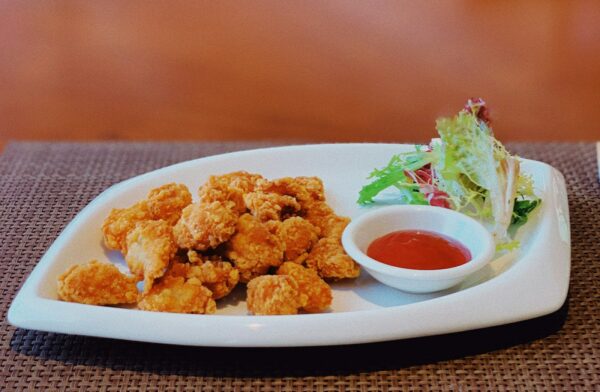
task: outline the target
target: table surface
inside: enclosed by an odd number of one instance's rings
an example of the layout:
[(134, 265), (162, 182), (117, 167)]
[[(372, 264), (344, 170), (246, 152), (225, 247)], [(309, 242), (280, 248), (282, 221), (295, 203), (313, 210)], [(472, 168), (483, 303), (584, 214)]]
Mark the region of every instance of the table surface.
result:
[(320, 348), (232, 349), (170, 346), (48, 333), (14, 328), (6, 323), (7, 308), (30, 271), (67, 223), (90, 201), (108, 186), (125, 179), (169, 164), (214, 154), (269, 145), (263, 143), (11, 143), (0, 156), (0, 312), (0, 384), (8, 390), (104, 390), (108, 391), (169, 390), (316, 390), (320, 391), (339, 390), (364, 391), (408, 389), (457, 391), (496, 390), (600, 390), (600, 314), (597, 301), (600, 296), (600, 222), (600, 191), (594, 143), (510, 143), (508, 148), (524, 157), (545, 161), (562, 171), (566, 178), (571, 216), (572, 242), (572, 268), (569, 299), (559, 311), (541, 318), (504, 326), (441, 336), (372, 344)]

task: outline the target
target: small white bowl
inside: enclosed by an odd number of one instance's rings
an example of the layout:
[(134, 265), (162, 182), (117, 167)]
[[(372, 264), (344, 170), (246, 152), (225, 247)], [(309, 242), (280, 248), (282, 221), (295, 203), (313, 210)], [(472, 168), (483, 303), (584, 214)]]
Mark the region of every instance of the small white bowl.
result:
[[(343, 232), (342, 241), (345, 251), (376, 279), (382, 283), (401, 290), (414, 293), (427, 293), (443, 290), (456, 285), (491, 261), (495, 251), (495, 245), (492, 236), (482, 224), (470, 217), (449, 209), (429, 206), (400, 205), (381, 208), (365, 213), (351, 222)], [(471, 260), (460, 266), (445, 269), (431, 270), (418, 270), (402, 268), (388, 265), (373, 259), (366, 254), (368, 246), (376, 239), (391, 232), (400, 230), (420, 230), (433, 232), (446, 236), (459, 242), (471, 252)]]

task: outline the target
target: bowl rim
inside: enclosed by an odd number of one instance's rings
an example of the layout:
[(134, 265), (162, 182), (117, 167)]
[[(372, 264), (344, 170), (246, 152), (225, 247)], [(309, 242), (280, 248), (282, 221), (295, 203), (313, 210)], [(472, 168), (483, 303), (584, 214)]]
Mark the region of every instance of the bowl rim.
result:
[[(465, 277), (483, 267), (492, 260), (495, 252), (495, 243), (492, 235), (480, 222), (469, 216), (453, 210), (441, 207), (426, 205), (396, 205), (382, 207), (364, 213), (357, 218), (351, 221), (342, 234), (342, 244), (347, 254), (367, 270), (398, 278), (426, 281), (431, 280), (439, 280), (454, 279)], [(385, 264), (366, 255), (358, 246), (355, 241), (355, 234), (364, 224), (382, 215), (394, 214), (399, 216), (415, 212), (422, 212), (442, 216), (446, 219), (453, 219), (461, 221), (474, 228), (473, 235), (477, 236), (483, 245), (480, 252), (476, 254), (465, 244), (461, 242), (471, 252), (472, 258), (467, 263), (451, 268), (431, 270), (421, 270), (398, 267)], [(425, 229), (418, 229), (457, 239), (450, 234), (440, 233), (435, 227)]]

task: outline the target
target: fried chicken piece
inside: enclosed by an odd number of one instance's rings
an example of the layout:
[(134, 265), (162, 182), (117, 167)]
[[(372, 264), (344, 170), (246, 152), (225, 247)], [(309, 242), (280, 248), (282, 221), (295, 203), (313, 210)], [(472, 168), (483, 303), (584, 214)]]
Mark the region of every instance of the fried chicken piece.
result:
[(284, 242), (285, 246), (284, 260), (302, 264), (307, 257), (309, 252), (319, 239), (319, 229), (306, 220), (300, 217), (291, 217), (282, 222), (279, 226), (277, 232), (280, 239)]
[(126, 239), (128, 232), (132, 230), (138, 222), (153, 219), (146, 201), (141, 201), (128, 208), (120, 209), (113, 209), (103, 223), (102, 230), (105, 244), (108, 248), (121, 251), (125, 253), (127, 249), (126, 244)]
[(287, 195), (293, 197), (299, 202), (303, 209), (309, 204), (316, 201), (324, 201), (325, 199), (324, 187), (321, 179), (317, 177), (285, 177), (273, 180), (267, 180), (265, 179), (257, 181), (256, 190), (268, 193), (276, 193), (282, 195)]
[(292, 277), (285, 275), (265, 275), (254, 278), (247, 284), (247, 306), (249, 311), (256, 315), (276, 315), (297, 314), (299, 309), (306, 305), (308, 297), (300, 292), (298, 283)]
[(132, 274), (144, 280), (144, 292), (148, 292), (152, 287), (154, 280), (162, 276), (177, 251), (177, 246), (173, 237), (172, 228), (165, 220), (157, 220), (155, 221), (146, 221), (138, 222), (133, 230), (131, 230), (127, 236), (127, 251), (125, 254), (125, 260)]
[(325, 237), (341, 239), (343, 232), (346, 227), (350, 222), (350, 218), (336, 215), (327, 217), (321, 226), (321, 233), (322, 237)]
[(182, 277), (167, 275), (160, 279), (152, 288), (148, 293), (144, 295), (138, 304), (138, 308), (143, 310), (163, 312), (182, 313), (211, 314), (216, 311), (216, 304), (209, 289), (203, 286), (198, 279), (186, 279)]
[(191, 267), (191, 272), (192, 276), (196, 276), (212, 293), (213, 299), (217, 300), (226, 296), (233, 290), (239, 281), (239, 271), (233, 267), (231, 263), (223, 261), (206, 261), (205, 263), (199, 266), (195, 266)]
[(243, 198), (246, 206), (252, 215), (262, 221), (277, 220), (281, 220), (283, 217), (288, 216), (299, 211), (301, 207), (294, 197), (284, 195), (280, 195), (276, 193), (253, 192), (244, 194)]
[(325, 195), (324, 186), (322, 180), (318, 177), (308, 177), (302, 176), (300, 177), (295, 177), (294, 181), (301, 186), (307, 191), (309, 196), (311, 200), (318, 201), (325, 201)]
[(94, 260), (86, 264), (74, 265), (67, 269), (58, 279), (58, 298), (64, 301), (95, 305), (111, 305), (136, 303), (138, 296), (138, 291), (136, 287), (136, 280), (120, 272), (118, 268), (114, 265), (109, 263), (102, 263)]
[(163, 219), (173, 226), (179, 220), (182, 210), (192, 202), (192, 198), (191, 194), (186, 186), (182, 184), (170, 183), (151, 190), (147, 197), (147, 202), (148, 208), (154, 219)]
[(188, 277), (191, 265), (183, 260), (183, 258), (176, 257), (172, 259), (168, 267), (163, 276), (163, 278), (168, 276), (173, 277), (181, 277), (186, 278)]
[(205, 250), (216, 247), (227, 240), (234, 234), (238, 217), (237, 213), (232, 209), (235, 207), (234, 203), (229, 201), (223, 203), (215, 201), (211, 203), (195, 203), (188, 206), (183, 210), (181, 218), (173, 228), (174, 236), (179, 247), (189, 249)]
[(307, 296), (307, 303), (301, 308), (306, 311), (313, 313), (322, 312), (330, 306), (332, 301), (332, 292), (330, 286), (313, 270), (291, 262), (284, 262), (277, 271), (277, 275), (282, 275), (291, 276), (298, 284), (300, 293)]
[(219, 299), (224, 297), (232, 291), (239, 281), (239, 271), (233, 267), (231, 263), (224, 261), (217, 256), (202, 259), (196, 252), (190, 250), (188, 254), (191, 264), (186, 275), (189, 278), (194, 277), (200, 280), (204, 286), (212, 291), (213, 299)]
[(325, 227), (325, 222), (335, 215), (333, 210), (326, 202), (322, 201), (312, 201), (309, 203), (305, 203), (303, 206), (303, 217), (307, 220), (312, 224), (317, 227), (322, 231)]
[(336, 215), (335, 213), (327, 203), (323, 201), (315, 201), (305, 205), (303, 212), (304, 212), (304, 218), (320, 229), (320, 235), (323, 237), (329, 237), (340, 238), (345, 228), (351, 220), (349, 218)]
[(206, 262), (206, 256), (204, 256), (197, 252), (193, 250), (188, 250), (186, 255), (189, 262), (189, 263), (194, 264), (200, 265), (204, 263), (205, 260)]
[(210, 176), (207, 182), (199, 188), (199, 194), (201, 202), (208, 203), (219, 201), (223, 202), (227, 201), (231, 201), (235, 203), (235, 207), (238, 213), (242, 214), (246, 212), (246, 206), (243, 199), (243, 195), (250, 192), (253, 192), (257, 181), (263, 178), (261, 175), (249, 173), (244, 171), (239, 171), (227, 174), (215, 176)]
[(338, 238), (326, 237), (320, 239), (309, 254), (306, 261), (306, 265), (317, 272), (323, 279), (334, 279), (355, 278), (359, 276), (360, 272), (360, 266), (346, 254)]
[(263, 222), (263, 223), (270, 233), (276, 235), (280, 229), (281, 226), (283, 222), (278, 220), (268, 220), (270, 221)]
[(244, 214), (239, 219), (237, 223), (237, 231), (227, 243), (225, 254), (234, 264), (240, 272), (240, 281), (245, 283), (257, 276), (267, 273), (270, 267), (276, 267), (280, 265), (283, 259), (284, 245), (278, 237), (270, 232), (268, 226), (262, 223), (250, 214)]

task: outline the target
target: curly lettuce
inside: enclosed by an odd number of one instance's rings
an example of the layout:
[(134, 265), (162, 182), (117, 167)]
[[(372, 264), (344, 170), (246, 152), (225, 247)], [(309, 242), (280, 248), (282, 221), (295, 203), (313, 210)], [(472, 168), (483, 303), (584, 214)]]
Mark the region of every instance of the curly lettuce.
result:
[(358, 204), (366, 204), (373, 203), (380, 192), (394, 186), (399, 192), (399, 202), (407, 204), (428, 204), (442, 206), (451, 208), (492, 224), (492, 231), (497, 243), (506, 243), (510, 241), (508, 230), (511, 225), (517, 227), (525, 223), (528, 217), (541, 201), (535, 194), (531, 177), (520, 173), (520, 162), (518, 158), (511, 155), (495, 137), (489, 124), (485, 102), (480, 99), (468, 101), (464, 109), (453, 117), (438, 119), (435, 125), (440, 138), (432, 140), (428, 148), (417, 147), (417, 151), (394, 155), (386, 167), (374, 170), (369, 177), (373, 181), (362, 188), (359, 194)]

